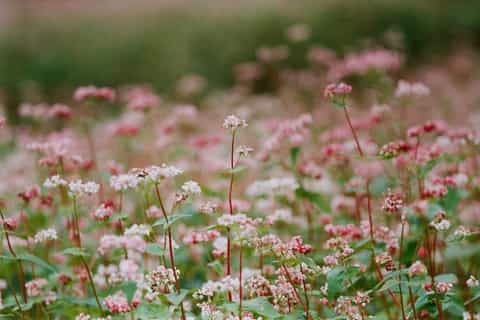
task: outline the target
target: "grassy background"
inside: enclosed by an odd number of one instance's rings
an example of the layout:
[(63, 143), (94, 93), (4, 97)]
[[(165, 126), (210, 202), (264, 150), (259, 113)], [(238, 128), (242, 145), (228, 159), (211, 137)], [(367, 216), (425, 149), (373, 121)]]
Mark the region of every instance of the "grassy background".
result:
[[(29, 86), (39, 88), (45, 101), (52, 102), (76, 86), (85, 84), (112, 85), (149, 82), (160, 92), (170, 92), (178, 78), (186, 73), (197, 73), (207, 78), (210, 88), (226, 87), (232, 83), (232, 65), (254, 59), (256, 49), (263, 45), (285, 44), (285, 28), (294, 23), (308, 23), (312, 29), (312, 37), (305, 46), (317, 45), (329, 47), (341, 52), (364, 46), (368, 43), (382, 43), (386, 31), (393, 30), (403, 33), (407, 63), (411, 65), (430, 60), (446, 52), (459, 43), (466, 43), (470, 46), (478, 46), (480, 42), (480, 0), (435, 1), (429, 0), (418, 1), (408, 0), (391, 1), (383, 0), (313, 1), (301, 0), (287, 2), (262, 2), (250, 1), (237, 5), (203, 2), (188, 2), (184, 5), (151, 7), (129, 11), (127, 7), (122, 14), (84, 14), (74, 11), (37, 15), (34, 8), (20, 10), (0, 34), (0, 87), (6, 94), (6, 103), (13, 111)], [(304, 50), (296, 50), (288, 60), (292, 65), (301, 66), (304, 62)]]

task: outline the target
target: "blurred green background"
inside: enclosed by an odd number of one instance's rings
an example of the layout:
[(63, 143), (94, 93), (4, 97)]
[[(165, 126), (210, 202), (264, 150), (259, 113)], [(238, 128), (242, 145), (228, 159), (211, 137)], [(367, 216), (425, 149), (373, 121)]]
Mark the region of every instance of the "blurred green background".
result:
[[(392, 31), (403, 33), (403, 49), (407, 58), (407, 67), (430, 61), (447, 53), (454, 47), (465, 45), (475, 49), (480, 43), (480, 0), (415, 1), (411, 0), (283, 1), (175, 1), (171, 0), (155, 1), (13, 1), (0, 3), (0, 87), (5, 105), (10, 110), (10, 117), (14, 117), (15, 108), (31, 87), (42, 93), (41, 99), (48, 104), (69, 95), (75, 86), (89, 84), (113, 86), (136, 83), (151, 83), (155, 89), (167, 94), (174, 88), (176, 82), (183, 74), (194, 73), (204, 76), (208, 81), (209, 89), (226, 87), (232, 84), (232, 69), (235, 64), (254, 60), (256, 48), (286, 43), (285, 29), (295, 23), (306, 23), (312, 28), (312, 35), (305, 48), (315, 45), (332, 48), (341, 53), (375, 44), (389, 47), (386, 34)], [(305, 50), (293, 50), (287, 63), (296, 68), (306, 63)]]

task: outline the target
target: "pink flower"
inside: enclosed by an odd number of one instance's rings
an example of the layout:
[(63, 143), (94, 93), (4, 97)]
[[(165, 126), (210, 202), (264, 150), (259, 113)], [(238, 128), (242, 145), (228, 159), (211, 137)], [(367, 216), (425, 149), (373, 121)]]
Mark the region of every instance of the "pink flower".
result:
[(331, 99), (338, 96), (345, 96), (352, 92), (352, 87), (349, 85), (342, 82), (343, 83), (332, 83), (328, 85), (327, 86), (324, 91), (324, 97), (327, 98)]
[(124, 293), (120, 291), (119, 291), (114, 294), (115, 295), (110, 295), (105, 298), (103, 303), (108, 310), (112, 313), (123, 313), (130, 312), (131, 309), (127, 299)]
[(98, 88), (94, 86), (86, 86), (84, 87), (80, 87), (75, 91), (74, 96), (74, 100), (79, 101), (84, 101), (88, 99), (104, 100), (111, 102), (115, 99), (115, 92), (113, 89), (106, 87)]

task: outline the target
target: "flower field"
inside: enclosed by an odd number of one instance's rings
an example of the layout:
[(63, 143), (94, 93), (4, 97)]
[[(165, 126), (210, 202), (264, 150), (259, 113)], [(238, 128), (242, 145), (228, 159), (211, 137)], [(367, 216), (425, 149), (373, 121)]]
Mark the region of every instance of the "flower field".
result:
[(79, 87), (56, 103), (21, 103), (18, 112), (23, 122), (16, 126), (1, 118), (1, 194), (0, 313), (2, 319), (157, 319), (250, 320), (337, 319), (360, 320), (480, 319), (480, 108), (480, 74), (475, 54), (462, 50), (438, 63), (434, 62), (405, 71), (403, 51), (373, 47), (341, 55), (325, 47), (308, 48), (304, 58), (305, 68), (293, 69), (282, 64), (312, 33), (307, 25), (297, 23), (285, 30), (285, 45), (258, 47), (254, 60), (234, 66), (234, 85), (223, 90), (207, 90), (207, 80), (198, 75), (186, 75), (176, 83), (174, 95), (162, 95), (147, 84), (107, 87), (88, 85)]

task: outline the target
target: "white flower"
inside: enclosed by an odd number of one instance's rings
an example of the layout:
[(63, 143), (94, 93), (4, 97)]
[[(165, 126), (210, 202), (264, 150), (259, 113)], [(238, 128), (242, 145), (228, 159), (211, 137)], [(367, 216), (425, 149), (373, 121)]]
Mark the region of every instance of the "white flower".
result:
[(223, 226), (230, 226), (236, 224), (244, 224), (248, 219), (246, 215), (242, 213), (238, 213), (240, 214), (235, 214), (233, 215), (229, 214), (225, 214), (221, 216), (217, 219), (217, 224)]
[(136, 188), (139, 182), (138, 178), (135, 175), (131, 174), (119, 174), (121, 175), (116, 175), (111, 177), (110, 180), (110, 185), (114, 190), (119, 191), (125, 191), (128, 189), (132, 188), (132, 189)]
[(139, 225), (135, 224), (125, 230), (124, 235), (127, 236), (132, 236), (136, 235), (141, 236), (148, 236), (151, 232), (151, 228), (149, 225), (141, 224)]
[(478, 287), (480, 284), (479, 280), (477, 279), (472, 275), (470, 275), (470, 276), (466, 282), (467, 286), (470, 288)]
[(68, 184), (69, 191), (71, 196), (78, 196), (84, 194), (91, 195), (98, 192), (99, 188), (99, 185), (93, 181), (83, 182), (79, 179), (72, 181)]
[(226, 129), (230, 129), (233, 131), (239, 128), (243, 128), (247, 126), (248, 125), (246, 121), (240, 119), (234, 115), (228, 115), (224, 120), (222, 127)]
[(447, 219), (443, 219), (438, 221), (433, 221), (429, 224), (438, 231), (445, 231), (449, 229), (451, 225), (451, 224)]
[(190, 195), (191, 194), (199, 194), (201, 193), (201, 189), (199, 184), (196, 182), (191, 180), (184, 183), (181, 188), (184, 192)]
[(249, 186), (246, 191), (247, 195), (251, 196), (272, 195), (275, 193), (283, 194), (294, 190), (298, 188), (299, 186), (295, 179), (296, 178), (286, 177), (284, 178), (274, 178), (266, 180), (260, 180), (256, 181)]
[(34, 243), (42, 243), (48, 241), (52, 241), (57, 239), (57, 233), (55, 229), (51, 228), (47, 229), (41, 230), (35, 234), (34, 239)]
[(58, 175), (54, 175), (52, 176), (47, 178), (44, 183), (43, 186), (46, 188), (55, 188), (61, 186), (67, 185), (67, 181), (63, 179)]
[(150, 166), (145, 169), (145, 171), (147, 174), (146, 179), (153, 182), (159, 182), (164, 179), (174, 177), (183, 173), (183, 170), (180, 169), (174, 166), (169, 166), (165, 164), (160, 165), (162, 166)]
[(422, 83), (417, 82), (413, 83), (410, 83), (406, 81), (402, 80), (401, 79), (398, 83), (395, 93), (395, 97), (412, 96), (412, 95), (421, 96), (426, 96), (430, 95), (430, 90), (427, 86)]
[(240, 156), (248, 157), (250, 153), (254, 152), (253, 151), (253, 148), (247, 146), (241, 145), (243, 146), (239, 146), (236, 150), (236, 153)]

